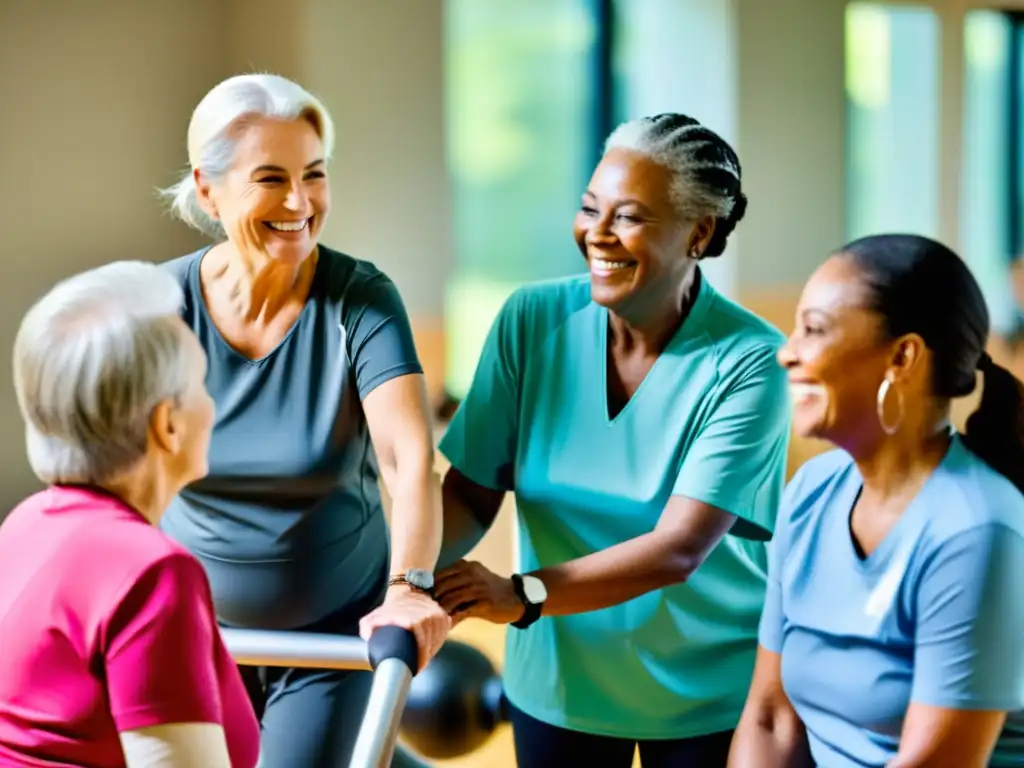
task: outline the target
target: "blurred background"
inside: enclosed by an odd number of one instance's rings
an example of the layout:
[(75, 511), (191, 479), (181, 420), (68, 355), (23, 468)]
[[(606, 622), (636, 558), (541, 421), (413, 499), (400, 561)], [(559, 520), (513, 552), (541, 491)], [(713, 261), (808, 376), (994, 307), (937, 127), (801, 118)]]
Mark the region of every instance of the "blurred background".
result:
[[(0, 0), (0, 240), (6, 277), (0, 281), (0, 347), (9, 351), (17, 324), (30, 302), (62, 276), (114, 259), (166, 260), (197, 248), (203, 241), (162, 212), (153, 190), (174, 181), (186, 163), (185, 134), (192, 108), (222, 78), (245, 71), (272, 71), (297, 80), (324, 100), (336, 120), (340, 143), (332, 169), (334, 205), (324, 242), (379, 265), (397, 282), (411, 314), (434, 402), (457, 401), (470, 382), (484, 335), (506, 295), (524, 282), (573, 273), (584, 267), (571, 238), (572, 218), (605, 136), (620, 120), (663, 111), (689, 112), (733, 143), (741, 159), (750, 207), (725, 256), (708, 266), (707, 276), (722, 291), (789, 332), (801, 285), (828, 253), (850, 238), (883, 230), (913, 232), (937, 238), (961, 253), (985, 289), (993, 319), (992, 356), (1023, 374), (1024, 272), (1017, 257), (1024, 252), (1024, 18), (1024, 3), (939, 0), (895, 4), (833, 0), (374, 0)], [(0, 515), (37, 485), (28, 470), (6, 352), (0, 388)], [(475, 555), (508, 573), (514, 545), (510, 507)], [(509, 734), (500, 731), (480, 750), (448, 765), (512, 766)], [(468, 623), (458, 631), (501, 664), (501, 631)], [(791, 469), (821, 447), (794, 440)]]

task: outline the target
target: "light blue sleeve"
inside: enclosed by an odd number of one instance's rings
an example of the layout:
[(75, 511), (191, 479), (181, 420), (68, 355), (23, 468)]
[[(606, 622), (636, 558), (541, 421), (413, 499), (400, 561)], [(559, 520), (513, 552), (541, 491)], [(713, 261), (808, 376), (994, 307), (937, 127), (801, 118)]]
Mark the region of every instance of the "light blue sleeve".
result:
[(942, 708), (1011, 711), (1024, 709), (1024, 603), (1019, 590), (1024, 581), (1024, 536), (1003, 524), (991, 523), (964, 532), (945, 542), (932, 556), (917, 585), (914, 667), (911, 701)]
[(520, 301), (518, 291), (506, 301), (487, 335), (469, 391), (457, 409), (439, 444), (439, 450), (459, 472), (477, 484), (490, 489), (514, 491), (514, 466), (517, 449), (519, 416), (519, 385), (518, 358)]
[(782, 598), (781, 572), (786, 550), (786, 543), (782, 534), (784, 530), (784, 523), (781, 518), (772, 539), (768, 546), (768, 571), (765, 598), (759, 625), (759, 643), (764, 649), (776, 653), (781, 653), (783, 639), (784, 617)]
[(783, 566), (788, 553), (791, 518), (799, 497), (803, 479), (814, 464), (805, 464), (795, 475), (785, 489), (778, 513), (776, 526), (771, 540), (768, 546), (768, 569), (766, 594), (759, 625), (759, 643), (765, 650), (781, 654), (785, 616), (784, 611), (782, 582)]
[(738, 373), (735, 381), (687, 452), (672, 493), (695, 499), (740, 517), (732, 531), (735, 535), (765, 541), (773, 530), (784, 483), (790, 428), (790, 404), (785, 371), (776, 363), (776, 349), (766, 346), (746, 358), (745, 370)]

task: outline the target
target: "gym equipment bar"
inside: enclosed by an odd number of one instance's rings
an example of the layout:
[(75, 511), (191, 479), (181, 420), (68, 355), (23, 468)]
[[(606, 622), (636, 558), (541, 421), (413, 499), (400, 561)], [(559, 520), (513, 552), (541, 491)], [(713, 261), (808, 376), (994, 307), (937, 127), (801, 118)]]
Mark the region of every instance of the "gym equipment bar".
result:
[(413, 676), (418, 666), (418, 653), (414, 634), (400, 627), (381, 627), (366, 643), (358, 638), (323, 634), (223, 628), (220, 633), (237, 663), (256, 666), (278, 666), (356, 670), (372, 670), (374, 674), (370, 695), (349, 768), (389, 768), (394, 754), (403, 713)]

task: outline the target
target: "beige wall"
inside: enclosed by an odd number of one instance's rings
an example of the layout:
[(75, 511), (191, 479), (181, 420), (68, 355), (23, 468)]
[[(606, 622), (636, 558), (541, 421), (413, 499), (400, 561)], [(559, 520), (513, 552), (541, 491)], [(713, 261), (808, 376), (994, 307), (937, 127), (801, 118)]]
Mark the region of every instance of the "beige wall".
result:
[[(275, 71), (298, 79), (323, 98), (337, 121), (340, 146), (333, 166), (335, 206), (327, 227), (326, 242), (381, 265), (396, 280), (412, 315), (434, 390), (439, 389), (443, 354), (439, 335), (443, 284), (452, 260), (450, 209), (442, 146), (441, 0), (388, 0), (371, 4), (354, 0), (223, 0), (30, 0), (0, 3), (0, 208), (3, 218), (4, 280), (0, 281), (0, 350), (10, 350), (17, 324), (30, 302), (61, 276), (117, 258), (168, 259), (198, 247), (203, 240), (163, 214), (152, 191), (172, 181), (186, 163), (185, 134), (191, 110), (205, 92), (223, 77), (243, 71)], [(8, 351), (0, 359), (0, 458), (0, 511), (37, 486), (28, 469), (11, 382)]]
[(207, 88), (228, 72), (227, 58), (219, 43), (226, 17), (221, 5), (203, 0), (162, 0), (158, 2), (45, 0), (0, 3), (0, 166), (0, 210), (4, 219), (3, 236), (4, 279), (0, 283), (0, 434), (7, 435), (0, 445), (0, 509), (4, 510), (35, 486), (25, 460), (21, 423), (14, 400), (8, 355), (18, 323), (30, 301), (66, 274), (114, 259), (135, 258), (159, 260), (185, 253), (201, 241), (162, 215), (153, 193), (154, 187), (168, 182), (184, 162), (184, 131), (191, 108)]
[(844, 2), (840, 0), (737, 0), (738, 60), (738, 153), (743, 164), (745, 188), (750, 201), (747, 215), (737, 230), (739, 295), (780, 289), (804, 281), (824, 254), (841, 244), (844, 230), (844, 196), (845, 113), (843, 39)]

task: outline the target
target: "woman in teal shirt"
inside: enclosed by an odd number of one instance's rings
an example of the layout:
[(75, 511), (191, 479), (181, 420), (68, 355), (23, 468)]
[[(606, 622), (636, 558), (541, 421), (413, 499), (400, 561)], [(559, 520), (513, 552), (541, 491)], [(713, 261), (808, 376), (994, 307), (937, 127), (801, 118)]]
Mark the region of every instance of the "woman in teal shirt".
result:
[[(786, 380), (774, 357), (784, 337), (766, 323), (717, 293), (699, 269), (700, 260), (720, 255), (746, 208), (738, 159), (725, 140), (687, 116), (666, 114), (627, 123), (612, 134), (575, 218), (575, 236), (590, 274), (522, 287), (509, 299), (491, 330), (471, 388), (440, 444), (452, 466), (444, 482), (445, 556), (456, 563), (438, 573), (436, 597), (458, 620), (474, 617), (509, 625), (504, 682), (511, 707), (518, 763), (522, 768), (571, 765), (630, 766), (638, 743), (644, 766), (722, 766), (750, 684), (766, 580), (766, 551), (783, 485), (789, 430)], [(514, 492), (519, 515), (519, 573), (508, 579), (461, 560), (493, 521), (506, 492)]]

